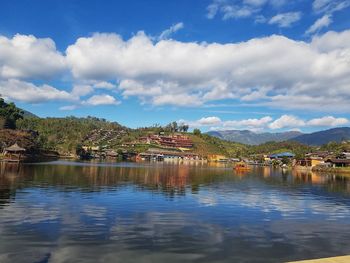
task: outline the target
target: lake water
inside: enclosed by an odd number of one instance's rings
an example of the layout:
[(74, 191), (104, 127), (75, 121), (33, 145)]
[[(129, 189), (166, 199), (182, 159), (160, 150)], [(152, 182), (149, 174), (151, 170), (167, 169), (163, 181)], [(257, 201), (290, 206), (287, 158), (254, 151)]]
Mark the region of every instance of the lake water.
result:
[(8, 164), (0, 165), (0, 262), (219, 262), (279, 262), (350, 254), (350, 177), (297, 173), (267, 168), (257, 168), (245, 173), (235, 173), (231, 167), (223, 165), (148, 163), (83, 163), (58, 161), (51, 163), (16, 166)]

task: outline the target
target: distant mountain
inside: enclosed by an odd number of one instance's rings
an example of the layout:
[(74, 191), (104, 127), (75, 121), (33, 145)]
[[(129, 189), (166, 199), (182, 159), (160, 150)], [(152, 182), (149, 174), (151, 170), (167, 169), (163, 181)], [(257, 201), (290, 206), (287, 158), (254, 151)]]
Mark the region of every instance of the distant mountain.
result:
[(247, 130), (228, 130), (224, 131), (211, 131), (206, 134), (225, 140), (230, 141), (237, 142), (250, 145), (258, 145), (266, 142), (273, 141), (277, 142), (286, 141), (302, 135), (302, 133), (297, 131), (293, 131), (277, 133), (267, 133), (269, 132), (261, 133), (257, 133)]
[(304, 134), (290, 139), (304, 144), (319, 146), (333, 141), (338, 143), (346, 140), (350, 140), (350, 128), (348, 127), (342, 127), (340, 128), (335, 128), (327, 130), (312, 133), (308, 134)]
[(28, 111), (21, 109), (23, 112), (23, 117), (26, 118), (40, 118), (38, 116)]

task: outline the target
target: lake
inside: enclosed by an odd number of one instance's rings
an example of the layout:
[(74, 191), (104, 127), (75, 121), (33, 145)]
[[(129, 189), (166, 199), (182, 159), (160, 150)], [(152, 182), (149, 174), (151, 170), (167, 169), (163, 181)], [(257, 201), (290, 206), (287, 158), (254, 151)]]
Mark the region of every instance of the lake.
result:
[(187, 164), (155, 163), (103, 163), (59, 161), (48, 163), (17, 165), (4, 163), (0, 167), (0, 262), (210, 262), (279, 262), (350, 254), (350, 177), (309, 173), (299, 173), (266, 167), (258, 167), (243, 173), (235, 173), (231, 166), (222, 164), (210, 165), (197, 163)]

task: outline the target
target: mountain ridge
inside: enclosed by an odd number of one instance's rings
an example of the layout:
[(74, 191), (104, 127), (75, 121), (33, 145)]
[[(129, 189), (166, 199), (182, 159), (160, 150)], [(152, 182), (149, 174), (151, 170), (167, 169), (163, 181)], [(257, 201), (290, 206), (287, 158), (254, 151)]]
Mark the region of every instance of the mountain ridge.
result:
[(292, 140), (301, 143), (309, 145), (319, 146), (330, 143), (330, 142), (334, 142), (341, 143), (339, 142), (350, 140), (350, 127), (336, 127), (338, 128), (333, 128), (329, 129), (301, 135), (291, 139)]
[(210, 135), (222, 139), (230, 141), (237, 142), (249, 145), (257, 145), (272, 141), (280, 142), (289, 140), (304, 134), (297, 131), (292, 131), (276, 133), (265, 132), (263, 133), (258, 133), (247, 130), (226, 130), (224, 131), (210, 131), (206, 133)]

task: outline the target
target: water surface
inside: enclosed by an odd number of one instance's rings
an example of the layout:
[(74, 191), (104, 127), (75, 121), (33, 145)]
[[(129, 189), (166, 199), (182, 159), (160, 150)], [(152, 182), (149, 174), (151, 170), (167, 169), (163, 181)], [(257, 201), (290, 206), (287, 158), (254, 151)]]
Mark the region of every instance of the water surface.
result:
[(350, 177), (289, 172), (268, 168), (256, 168), (249, 172), (237, 174), (227, 165), (147, 163), (83, 163), (59, 161), (52, 163), (17, 165), (4, 164), (0, 165), (0, 262), (214, 262), (278, 262), (350, 254)]

